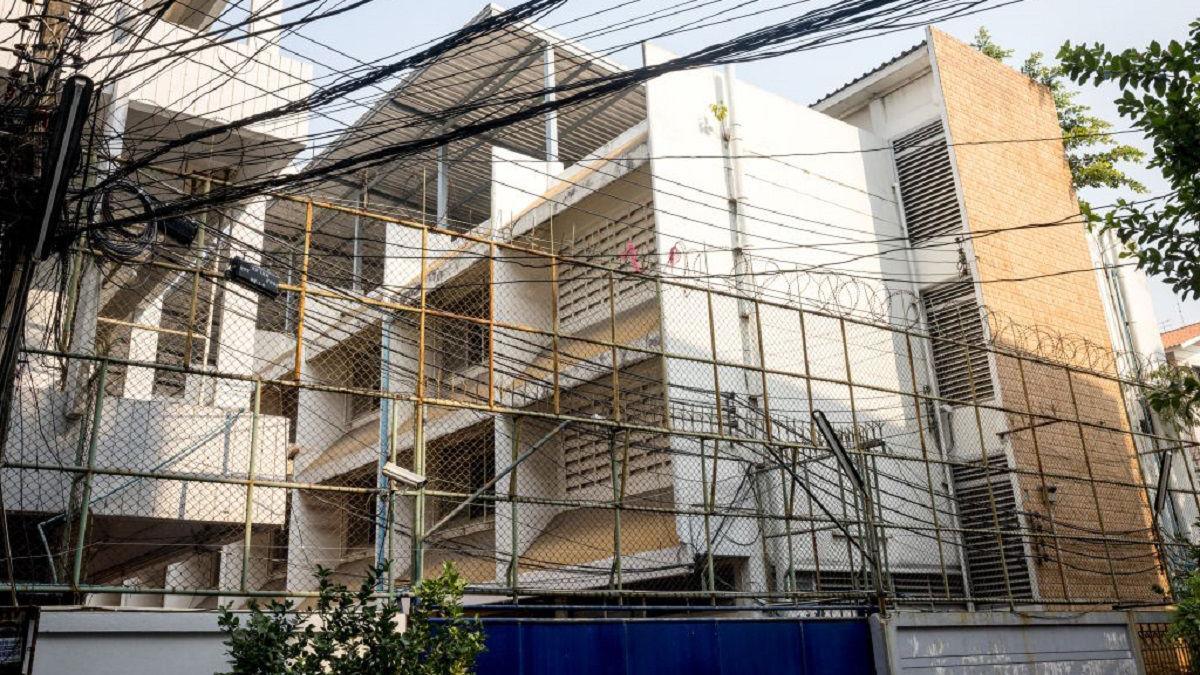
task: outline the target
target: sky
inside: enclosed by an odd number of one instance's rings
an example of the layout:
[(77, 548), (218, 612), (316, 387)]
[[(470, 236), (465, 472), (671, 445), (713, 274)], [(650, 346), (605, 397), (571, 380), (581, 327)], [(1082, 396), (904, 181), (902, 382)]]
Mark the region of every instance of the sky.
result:
[[(997, 43), (1016, 51), (1009, 63), (1018, 66), (1031, 51), (1053, 56), (1063, 42), (1100, 42), (1115, 50), (1186, 37), (1188, 23), (1200, 17), (1200, 4), (1193, 0), (1021, 0), (993, 10), (936, 24), (940, 29), (969, 42), (980, 26), (986, 26)], [(375, 0), (343, 15), (322, 20), (285, 39), (284, 48), (315, 63), (315, 75), (401, 52), (459, 28), (486, 5), (481, 0)], [(896, 33), (738, 66), (738, 76), (760, 87), (800, 102), (810, 103), (923, 39), (923, 27), (917, 26)], [(628, 45), (701, 17), (712, 9), (736, 6), (736, 2), (720, 2), (687, 14), (673, 13), (680, 0), (567, 0), (565, 5), (540, 22), (566, 37), (577, 38), (594, 51), (611, 53), (613, 59), (627, 66), (640, 66), (640, 50)], [(667, 36), (652, 41), (674, 52), (686, 53), (743, 32), (804, 12), (817, 3), (793, 0), (770, 0), (750, 5), (741, 12), (757, 14), (714, 27)], [(1150, 279), (1155, 311), (1162, 330), (1200, 320), (1200, 302), (1179, 299), (1164, 282)], [(1112, 122), (1117, 130), (1130, 128), (1128, 121), (1120, 119), (1115, 108), (1116, 87), (1083, 87), (1078, 101), (1092, 106), (1094, 113)], [(1168, 190), (1161, 176), (1142, 167), (1130, 166), (1125, 169), (1148, 187), (1152, 195)], [(611, 24), (658, 10), (662, 12), (658, 21), (612, 31)], [(1080, 195), (1096, 205), (1111, 203), (1120, 193), (1104, 190)], [(1150, 145), (1134, 133), (1122, 136), (1122, 140), (1148, 151)], [(356, 116), (353, 111), (345, 112), (347, 122)]]

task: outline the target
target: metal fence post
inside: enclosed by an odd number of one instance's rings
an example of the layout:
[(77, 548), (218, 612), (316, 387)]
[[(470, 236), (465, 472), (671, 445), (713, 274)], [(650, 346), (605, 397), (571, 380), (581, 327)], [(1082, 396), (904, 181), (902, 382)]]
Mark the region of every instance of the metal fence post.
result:
[(96, 450), (105, 397), (109, 362), (105, 359), (101, 364), (97, 382), (97, 389), (92, 421), (91, 435), (88, 444), (86, 462), (86, 471), (84, 475), (77, 538), (75, 546), (72, 573), (72, 587), (78, 590), (80, 583), (90, 510), (91, 489), (94, 474)]
[(1068, 367), (1064, 367), (1068, 391), (1081, 450), (1088, 481), (1096, 510), (1097, 519), (1108, 569), (1110, 582), (1115, 598), (1120, 599), (1121, 595), (1109, 542), (1109, 534), (1106, 527), (1103, 508), (1099, 498), (1093, 467), (1084, 430), (1082, 418), (1074, 384), (1073, 371)]
[(613, 558), (609, 582), (610, 589), (614, 587), (614, 579), (616, 589), (620, 590), (622, 582), (621, 557), (621, 511), (619, 502), (618, 473), (616, 454), (616, 429), (608, 429), (608, 443), (612, 500), (614, 518), (613, 545)]
[[(1016, 603), (1012, 587), (1012, 579), (1008, 564), (1007, 547), (996, 501), (995, 490), (991, 476), (992, 469), (987, 450), (987, 445), (980, 405), (980, 396), (972, 356), (972, 349), (987, 350), (983, 347), (974, 347), (967, 343), (961, 343), (969, 388), (969, 399), (972, 409), (980, 456), (979, 463), (987, 493), (988, 505), (991, 513), (993, 530), (996, 538), (997, 552), (1003, 577), (1007, 599), (1010, 609), (1015, 609)], [(962, 313), (958, 312), (955, 316), (959, 335), (965, 334)], [(1008, 465), (1007, 456), (1003, 456), (1004, 472), (1011, 477), (1011, 469)], [(969, 595), (975, 596), (973, 587)], [(990, 378), (990, 370), (984, 376)], [(984, 317), (980, 316), (980, 322), (985, 321)], [(1024, 559), (1021, 564), (1028, 565)]]
[(510, 532), (511, 555), (507, 577), (515, 604), (519, 572), (519, 550), (518, 507), (517, 500), (518, 480), (516, 464), (519, 456), (519, 440), (520, 418), (512, 415), (511, 451), (510, 460), (513, 466), (509, 478)]
[(303, 248), (301, 257), (300, 286), (297, 307), (296, 339), (293, 376), (296, 382), (301, 382), (303, 359), (303, 340), (307, 293), (313, 221), (313, 204), (310, 198), (305, 205), (305, 223)]
[[(429, 228), (421, 227), (421, 234), (417, 355), (417, 375), (415, 385), (413, 455), (413, 470), (420, 475), (425, 475), (424, 402), (425, 397), (427, 306)], [(425, 485), (418, 487), (414, 496), (411, 561), (410, 566), (410, 584), (414, 586), (422, 581), (424, 570), (425, 495)]]
[(884, 578), (887, 573), (883, 557), (883, 548), (880, 543), (881, 533), (875, 518), (875, 501), (871, 493), (872, 487), (875, 481), (864, 460), (862, 442), (859, 424), (846, 325), (845, 318), (839, 318), (839, 327), (843, 350), (843, 360), (851, 419), (851, 437), (856, 461), (864, 474), (865, 485), (861, 495), (863, 522), (859, 525), (865, 529), (868, 546), (872, 560), (872, 583), (881, 612), (886, 608), (888, 581)]
[(1058, 529), (1052, 504), (1048, 502), (1050, 494), (1046, 480), (1040, 444), (1038, 437), (1038, 427), (1039, 423), (1035, 418), (1024, 365), (1024, 358), (1014, 357), (1017, 363), (1023, 401), (1028, 414), (1027, 419), (1038, 472), (1039, 482), (1045, 504), (1047, 519), (1049, 523), (1051, 536), (1054, 542), (1055, 558), (1059, 573), (1061, 586), (1064, 599), (1070, 598), (1071, 593), (1069, 589), (1066, 567), (1062, 559), (1064, 549), (1060, 544)]
[(711, 531), (711, 514), (712, 510), (706, 462), (705, 441), (702, 437), (699, 441), (700, 449), (700, 462), (701, 484), (703, 495), (703, 526), (705, 542), (705, 562), (706, 572), (705, 577), (707, 589), (710, 593), (715, 593), (714, 561), (713, 557)]
[[(813, 378), (805, 310), (801, 306), (798, 310), (798, 315), (805, 383), (805, 396), (809, 420), (807, 441), (810, 446), (814, 445), (817, 434), (815, 424), (812, 418), (812, 413), (815, 409), (815, 399), (813, 387)], [(809, 522), (810, 544), (813, 557), (814, 590), (819, 591), (822, 586), (821, 561), (815, 523)], [(808, 518), (814, 518), (813, 498), (806, 492)], [(794, 500), (797, 487), (796, 477), (793, 472), (789, 501)], [(803, 476), (806, 483), (810, 478), (810, 463), (806, 460), (803, 464)], [(798, 451), (793, 447), (792, 459), (795, 464)], [(791, 520), (789, 520), (789, 534)]]
[(930, 502), (930, 511), (932, 518), (944, 591), (948, 600), (951, 596), (942, 537), (942, 528), (938, 514), (939, 510), (936, 497), (923, 418), (923, 414), (914, 357), (911, 333), (905, 332), (905, 351), (910, 379), (912, 387), (913, 412), (921, 455), (925, 470), (926, 486)]
[[(415, 490), (412, 533), (413, 540), (412, 545), (411, 582), (414, 586), (422, 580), (424, 569), (424, 542), (426, 497), (424, 484)], [(425, 475), (425, 467), (424, 406), (420, 400), (414, 403), (414, 436), (413, 471), (421, 475)]]
[[(374, 564), (376, 568), (388, 562), (388, 554), (389, 529), (391, 514), (391, 481), (382, 473), (386, 463), (394, 460), (394, 433), (393, 422), (395, 403), (389, 396), (391, 387), (391, 340), (392, 322), (389, 314), (382, 319), (380, 325), (380, 353), (379, 444), (375, 483), (378, 491), (375, 498), (376, 505), (375, 516), (375, 553)], [(388, 584), (391, 577), (390, 564), (388, 564), (388, 579), (376, 579), (377, 587), (381, 588)]]
[[(396, 493), (395, 486), (391, 480), (385, 480), (387, 499), (386, 539), (387, 545), (386, 559), (388, 572), (387, 587), (390, 598), (395, 595), (395, 541)], [(389, 433), (389, 440), (388, 449), (390, 461), (395, 463), (397, 458), (396, 440), (397, 436), (397, 400), (390, 400), (388, 425)]]
[(248, 580), (253, 528), (254, 504), (253, 500), (258, 448), (261, 401), (261, 379), (256, 378), (254, 384), (248, 464), (244, 520), (243, 552), (240, 579), (240, 590), (244, 592), (248, 590)]

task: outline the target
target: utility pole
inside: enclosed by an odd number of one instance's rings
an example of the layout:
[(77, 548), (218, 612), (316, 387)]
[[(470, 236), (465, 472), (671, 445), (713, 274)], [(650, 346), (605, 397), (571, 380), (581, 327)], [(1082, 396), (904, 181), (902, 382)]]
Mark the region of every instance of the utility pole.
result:
[[(62, 0), (47, 0), (40, 22), (37, 41), (29, 55), (31, 89), (17, 105), (26, 107), (24, 133), (13, 135), (10, 148), (9, 185), (14, 194), (5, 195), (5, 201), (13, 207), (10, 221), (0, 226), (0, 319), (0, 464), (4, 460), (11, 419), (16, 369), (24, 333), (28, 298), (36, 268), (47, 256), (59, 222), (68, 184), (78, 164), (81, 133), (91, 105), (93, 83), (84, 76), (73, 76), (64, 82), (60, 95), (56, 95), (59, 65), (63, 57), (66, 32), (69, 27), (70, 5)], [(12, 603), (17, 604), (12, 553), (3, 502), (0, 494), (0, 524)], [(24, 203), (16, 191), (35, 187), (36, 201)], [(44, 148), (28, 142), (28, 138), (45, 135)]]
[[(47, 241), (58, 222), (68, 182), (78, 162), (80, 136), (91, 100), (92, 82), (81, 76), (70, 78), (65, 84), (57, 110), (47, 120), (46, 116), (56, 103), (55, 90), (72, 8), (65, 0), (46, 0), (37, 31), (37, 39), (28, 56), (31, 89), (20, 103), (28, 108), (24, 133), (12, 141), (19, 144), (41, 132), (47, 137), (45, 149), (23, 145), (8, 148), (15, 155), (9, 167), (22, 166), (29, 184), (10, 174), (10, 189), (17, 190), (37, 184), (37, 202), (23, 205), (18, 195), (6, 195), (6, 201), (14, 207), (11, 220), (0, 226), (0, 297), (0, 381), (0, 461), (6, 444), (14, 372), (24, 328), (27, 298), (35, 269), (46, 253)], [(40, 176), (37, 183), (30, 178)]]
[(23, 335), (28, 296), (36, 267), (46, 256), (49, 239), (58, 225), (68, 183), (78, 163), (80, 139), (90, 105), (93, 87), (91, 80), (82, 76), (74, 76), (65, 82), (60, 104), (52, 118), (48, 132), (49, 143), (42, 166), (41, 187), (37, 204), (41, 211), (36, 218), (31, 214), (17, 214), (16, 221), (8, 224), (2, 272), (5, 279), (0, 338), (0, 376), (5, 384), (0, 416), (0, 460), (6, 442), (13, 378)]

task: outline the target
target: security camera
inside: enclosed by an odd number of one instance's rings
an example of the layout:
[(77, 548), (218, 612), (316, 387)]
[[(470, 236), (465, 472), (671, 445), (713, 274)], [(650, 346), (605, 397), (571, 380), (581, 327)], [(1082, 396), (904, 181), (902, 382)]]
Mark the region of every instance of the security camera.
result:
[(382, 469), (382, 473), (391, 480), (416, 488), (422, 487), (427, 481), (427, 477), (404, 468), (392, 462), (386, 462)]

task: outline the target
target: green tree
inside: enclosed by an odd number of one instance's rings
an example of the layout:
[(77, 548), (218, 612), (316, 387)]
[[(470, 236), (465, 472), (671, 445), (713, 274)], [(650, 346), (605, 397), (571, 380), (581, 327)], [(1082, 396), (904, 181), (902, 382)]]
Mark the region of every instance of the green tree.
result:
[(995, 43), (990, 32), (987, 28), (981, 26), (978, 30), (971, 44), (970, 45), (985, 55), (999, 61), (1004, 62), (1013, 55), (1014, 50), (1004, 48)]
[[(1193, 428), (1200, 422), (1200, 379), (1191, 368), (1167, 364), (1150, 373), (1145, 399), (1174, 437), (1182, 437), (1185, 430)], [(1176, 546), (1181, 547), (1187, 554), (1186, 564), (1171, 575), (1171, 592), (1160, 589), (1168, 599), (1175, 598), (1170, 635), (1186, 644), (1193, 659), (1200, 659), (1200, 546), (1177, 536)], [(1192, 452), (1186, 449), (1176, 461), (1192, 462)]]
[[(1140, 162), (1146, 155), (1136, 147), (1117, 142), (1110, 134), (1113, 124), (1091, 113), (1091, 107), (1077, 101), (1078, 91), (1070, 89), (1062, 64), (1044, 64), (1044, 54), (1034, 51), (1021, 65), (1020, 71), (1033, 80), (1045, 86), (1051, 93), (1056, 107), (1074, 187), (1078, 190), (1085, 188), (1104, 188), (1127, 189), (1137, 193), (1147, 192), (1145, 186), (1121, 170), (1120, 164), (1128, 162)], [(988, 30), (981, 26), (971, 45), (987, 56), (1003, 62), (1010, 58), (1014, 52), (997, 44)]]
[(232, 665), (229, 675), (463, 675), (472, 672), (477, 655), (483, 650), (483, 634), (477, 622), (466, 618), (460, 602), (466, 584), (448, 562), (439, 577), (421, 582), (416, 586), (404, 633), (398, 631), (402, 608), (392, 599), (374, 597), (377, 584), (387, 569), (382, 566), (370, 571), (356, 593), (332, 581), (330, 570), (318, 567), (319, 595), (314, 613), (298, 612), (293, 601), (271, 601), (265, 609), (252, 602), (249, 614), (243, 618), (222, 607), (219, 620)]
[(1191, 23), (1186, 41), (1170, 41), (1165, 47), (1155, 40), (1145, 48), (1111, 52), (1103, 44), (1081, 45), (1064, 44), (1058, 55), (1064, 75), (1076, 83), (1117, 84), (1122, 94), (1115, 102), (1121, 116), (1130, 120), (1152, 142), (1152, 156), (1147, 166), (1159, 170), (1172, 189), (1161, 198), (1135, 202), (1123, 200), (1102, 215), (1089, 211), (1091, 221), (1116, 233), (1131, 249), (1141, 269), (1163, 276), (1173, 289), (1185, 297), (1200, 298), (1200, 117), (1200, 19)]
[[(1194, 569), (1189, 573), (1183, 576), (1180, 581), (1181, 588), (1177, 592), (1179, 598), (1173, 611), (1173, 617), (1169, 635), (1184, 642), (1195, 659), (1200, 653), (1200, 572)], [(1194, 562), (1200, 561), (1200, 550), (1195, 547), (1190, 547), (1190, 554)]]

